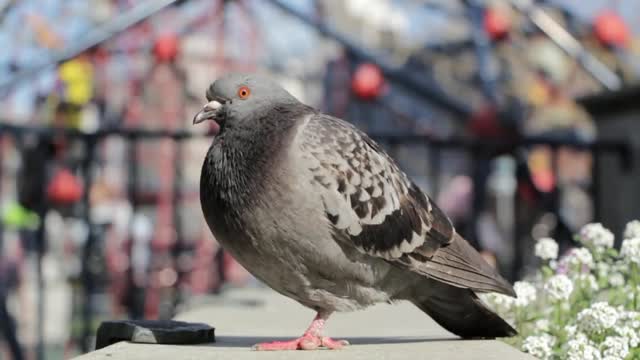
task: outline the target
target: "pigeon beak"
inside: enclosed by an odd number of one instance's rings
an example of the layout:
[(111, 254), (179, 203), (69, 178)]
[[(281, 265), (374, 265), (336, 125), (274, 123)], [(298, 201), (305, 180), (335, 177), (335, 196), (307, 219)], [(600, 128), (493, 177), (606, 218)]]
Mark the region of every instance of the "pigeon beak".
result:
[(193, 125), (198, 124), (206, 120), (214, 120), (218, 112), (223, 104), (218, 101), (214, 100), (205, 105), (202, 110), (195, 115), (193, 119)]

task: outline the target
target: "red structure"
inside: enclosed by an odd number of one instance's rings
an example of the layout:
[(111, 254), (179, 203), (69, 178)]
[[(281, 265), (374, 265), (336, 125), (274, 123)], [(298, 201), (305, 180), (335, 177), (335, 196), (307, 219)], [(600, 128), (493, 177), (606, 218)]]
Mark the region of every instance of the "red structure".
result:
[(353, 76), (351, 85), (354, 93), (359, 97), (365, 100), (372, 100), (380, 96), (384, 89), (385, 81), (380, 68), (373, 64), (369, 63), (365, 63), (358, 66)]
[(492, 40), (499, 40), (503, 39), (507, 37), (511, 29), (512, 25), (512, 21), (505, 12), (492, 8), (488, 8), (485, 12), (484, 23), (483, 22), (484, 28), (487, 33)]
[(594, 33), (597, 38), (603, 45), (615, 47), (627, 47), (630, 41), (630, 35), (629, 28), (621, 17), (616, 13), (609, 10), (602, 11), (595, 19), (593, 26)]
[(83, 192), (83, 187), (79, 180), (67, 169), (60, 169), (53, 178), (47, 189), (47, 198), (54, 203), (59, 204), (68, 205), (76, 202), (81, 199)]

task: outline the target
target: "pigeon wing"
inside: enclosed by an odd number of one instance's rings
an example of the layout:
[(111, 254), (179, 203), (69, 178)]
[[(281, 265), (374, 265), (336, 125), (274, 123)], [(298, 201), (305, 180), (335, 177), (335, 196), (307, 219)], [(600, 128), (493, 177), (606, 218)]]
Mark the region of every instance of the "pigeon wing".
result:
[(319, 191), (323, 201), (327, 218), (334, 228), (335, 240), (353, 246), (363, 253), (384, 259), (399, 266), (454, 286), (472, 289), (478, 291), (493, 291), (513, 295), (513, 289), (466, 241), (455, 232), (451, 222), (430, 198), (416, 186), (378, 144), (347, 122), (327, 115), (318, 114), (310, 116), (301, 132), (301, 149), (313, 177), (312, 182)]

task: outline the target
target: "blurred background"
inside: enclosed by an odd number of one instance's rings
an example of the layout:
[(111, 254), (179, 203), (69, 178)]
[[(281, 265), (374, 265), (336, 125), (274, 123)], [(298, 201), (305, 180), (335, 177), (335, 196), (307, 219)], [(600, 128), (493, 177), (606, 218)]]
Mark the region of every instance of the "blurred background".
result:
[(216, 77), (231, 70), (268, 73), (302, 101), (350, 121), (381, 143), (420, 187), (429, 193), (450, 216), (461, 233), (512, 281), (521, 278), (537, 265), (531, 251), (536, 238), (555, 237), (564, 251), (573, 245), (572, 233), (588, 222), (601, 222), (619, 235), (625, 222), (640, 217), (640, 172), (635, 156), (640, 153), (640, 2), (633, 0), (177, 0), (0, 0), (0, 317), (0, 359), (62, 359), (92, 350), (96, 326), (104, 319), (173, 317), (185, 303), (216, 296), (230, 287), (261, 286), (220, 249), (203, 221), (198, 196), (200, 167), (211, 139), (204, 127), (191, 128), (191, 119), (204, 103), (204, 90)]

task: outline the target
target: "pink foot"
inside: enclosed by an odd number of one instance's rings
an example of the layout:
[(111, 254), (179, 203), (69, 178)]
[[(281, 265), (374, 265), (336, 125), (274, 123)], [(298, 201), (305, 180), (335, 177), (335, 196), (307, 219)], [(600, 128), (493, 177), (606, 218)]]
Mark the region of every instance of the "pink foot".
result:
[(253, 349), (259, 351), (295, 350), (314, 350), (323, 347), (333, 350), (340, 349), (349, 344), (346, 340), (334, 340), (328, 337), (321, 336), (320, 334), (323, 327), (331, 312), (318, 312), (316, 316), (309, 327), (301, 337), (287, 341), (277, 341), (257, 344), (253, 346)]
[(335, 340), (328, 337), (324, 337), (308, 335), (305, 335), (299, 338), (287, 341), (279, 341), (260, 343), (253, 346), (253, 349), (259, 351), (295, 350), (315, 350), (320, 347), (324, 347), (333, 350), (340, 349), (348, 344), (348, 342), (344, 340)]

